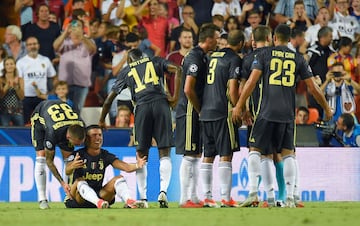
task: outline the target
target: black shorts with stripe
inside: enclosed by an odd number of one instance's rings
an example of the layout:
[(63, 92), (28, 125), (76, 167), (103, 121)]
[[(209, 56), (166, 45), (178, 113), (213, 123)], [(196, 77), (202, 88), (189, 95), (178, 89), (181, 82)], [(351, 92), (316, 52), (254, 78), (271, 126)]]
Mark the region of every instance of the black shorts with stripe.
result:
[(260, 149), (263, 155), (267, 155), (276, 152), (280, 153), (282, 149), (294, 150), (295, 147), (294, 142), (294, 122), (290, 122), (284, 123), (269, 121), (263, 118), (256, 118), (249, 138), (249, 146)]
[(202, 133), (204, 145), (204, 157), (215, 157), (216, 155), (223, 156), (232, 156), (233, 152), (240, 151), (239, 138), (238, 130), (237, 126), (232, 123), (231, 118), (224, 118), (219, 120), (213, 121), (202, 121)]
[(40, 118), (38, 113), (34, 113), (31, 118), (31, 135), (32, 143), (35, 148), (36, 151), (43, 150), (44, 150), (45, 146), (44, 147), (45, 133), (44, 125), (40, 122), (41, 118)]
[(198, 114), (194, 111), (188, 111), (188, 113), (184, 116), (176, 118), (176, 134), (175, 138), (176, 150), (176, 154), (189, 155), (194, 155), (202, 153), (202, 143), (200, 129), (200, 124)]
[(171, 115), (170, 108), (166, 99), (160, 99), (150, 102), (139, 105), (135, 107), (134, 140), (138, 151), (146, 151), (150, 148), (151, 144), (152, 136), (156, 140), (158, 148), (160, 149), (169, 147), (174, 146), (174, 140)]

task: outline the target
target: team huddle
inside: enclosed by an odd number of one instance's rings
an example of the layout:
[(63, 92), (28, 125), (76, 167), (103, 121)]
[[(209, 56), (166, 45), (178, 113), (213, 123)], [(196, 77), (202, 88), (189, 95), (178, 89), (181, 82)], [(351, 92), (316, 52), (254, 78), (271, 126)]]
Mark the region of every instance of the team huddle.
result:
[[(167, 191), (171, 178), (172, 166), (170, 156), (170, 148), (175, 145), (176, 153), (183, 156), (179, 170), (180, 178), (180, 195), (179, 206), (183, 208), (218, 207), (247, 207), (258, 206), (258, 187), (261, 179), (268, 196), (264, 207), (284, 206), (292, 208), (302, 206), (299, 199), (297, 179), (299, 176), (294, 144), (295, 118), (295, 94), (296, 82), (301, 79), (305, 81), (309, 91), (324, 110), (326, 120), (331, 119), (332, 113), (307, 64), (303, 57), (286, 47), (290, 36), (290, 28), (286, 25), (280, 25), (274, 30), (273, 46), (269, 46), (272, 41), (270, 29), (265, 26), (260, 26), (254, 30), (252, 40), (255, 51), (243, 60), (237, 54), (244, 44), (244, 33), (239, 30), (231, 31), (227, 37), (228, 44), (224, 49), (216, 50), (217, 40), (220, 36), (219, 28), (212, 24), (203, 24), (199, 31), (198, 44), (184, 58), (181, 67), (160, 57), (149, 58), (137, 49), (129, 50), (127, 56), (128, 65), (120, 71), (112, 90), (105, 101), (99, 120), (99, 125), (86, 126), (77, 113), (66, 103), (59, 101), (44, 101), (37, 106), (31, 118), (31, 128), (33, 144), (36, 150), (35, 178), (41, 210), (50, 208), (46, 197), (46, 176), (44, 172), (47, 165), (66, 193), (65, 204), (67, 208), (107, 208), (114, 203), (116, 196), (124, 200), (124, 208), (148, 208), (147, 195), (147, 161), (152, 140), (155, 139), (159, 152), (160, 189), (158, 199), (160, 208), (168, 208)], [(136, 148), (136, 163), (126, 163), (102, 148), (103, 138), (102, 130), (105, 126), (105, 118), (115, 97), (126, 88), (130, 89), (135, 106), (134, 141)], [(233, 153), (240, 150), (238, 127), (243, 124), (249, 127), (248, 147), (249, 195), (245, 202), (239, 203), (231, 198)], [(105, 169), (108, 165), (127, 172), (136, 172), (137, 187), (139, 194), (139, 200), (135, 200), (130, 193), (124, 177), (118, 174), (103, 186)], [(219, 205), (212, 197), (213, 162), (219, 155), (218, 172), (221, 200)], [(55, 146), (60, 146), (65, 165), (65, 175), (61, 175), (54, 164)], [(163, 81), (165, 72), (174, 76), (174, 94), (167, 92)], [(271, 168), (275, 159), (276, 177), (280, 194), (275, 198), (274, 179)], [(171, 107), (176, 111), (176, 135), (174, 139)], [(199, 178), (201, 182), (204, 200), (200, 200), (196, 191)], [(84, 148), (74, 151), (74, 146), (83, 144)]]

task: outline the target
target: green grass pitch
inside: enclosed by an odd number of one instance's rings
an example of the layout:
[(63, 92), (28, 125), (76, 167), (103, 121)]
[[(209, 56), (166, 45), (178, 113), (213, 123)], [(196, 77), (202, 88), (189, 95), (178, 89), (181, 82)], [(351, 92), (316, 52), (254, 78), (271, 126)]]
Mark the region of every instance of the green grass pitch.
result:
[(254, 225), (258, 226), (262, 225), (267, 226), (299, 226), (303, 225), (310, 226), (356, 226), (360, 225), (359, 217), (360, 215), (360, 202), (311, 202), (305, 203), (305, 208), (290, 209), (284, 208), (223, 208), (211, 209), (207, 208), (193, 209), (184, 209), (178, 208), (178, 203), (170, 203), (170, 209), (160, 209), (156, 203), (150, 203), (150, 209), (123, 209), (121, 203), (116, 203), (109, 209), (65, 209), (63, 203), (50, 203), (51, 209), (47, 210), (40, 210), (37, 203), (29, 202), (0, 203), (0, 226), (40, 226), (44, 225), (49, 226), (124, 226), (219, 226), (249, 226)]

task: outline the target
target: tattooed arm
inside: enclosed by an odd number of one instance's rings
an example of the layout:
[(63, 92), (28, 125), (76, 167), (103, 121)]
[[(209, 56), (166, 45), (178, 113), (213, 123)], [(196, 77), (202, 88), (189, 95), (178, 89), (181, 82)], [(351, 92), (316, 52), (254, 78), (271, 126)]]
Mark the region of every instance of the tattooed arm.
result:
[(55, 150), (51, 150), (45, 149), (46, 162), (48, 167), (56, 179), (59, 181), (65, 192), (70, 198), (72, 197), (70, 193), (70, 187), (63, 179), (54, 163)]

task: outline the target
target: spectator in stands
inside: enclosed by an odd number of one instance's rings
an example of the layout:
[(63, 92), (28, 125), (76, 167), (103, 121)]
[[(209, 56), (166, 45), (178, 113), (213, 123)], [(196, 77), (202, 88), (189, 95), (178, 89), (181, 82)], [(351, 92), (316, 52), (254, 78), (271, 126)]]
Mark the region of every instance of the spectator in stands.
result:
[[(130, 6), (125, 7), (126, 3), (126, 1), (120, 1), (119, 5), (116, 11), (116, 16), (121, 19), (122, 19), (124, 23), (126, 23), (130, 28), (132, 32), (132, 28), (137, 26), (138, 24), (138, 19), (135, 14), (136, 11), (140, 8), (141, 4), (140, 5), (141, 1), (139, 0), (130, 0), (131, 4)], [(144, 16), (148, 13), (147, 12), (144, 8), (140, 13), (143, 17)]]
[(212, 23), (216, 25), (216, 26), (220, 28), (220, 34), (222, 34), (226, 33), (225, 29), (224, 28), (225, 21), (223, 16), (219, 14), (212, 16)]
[[(318, 33), (321, 27), (329, 26), (330, 15), (329, 10), (329, 9), (325, 7), (321, 7), (319, 10), (319, 11), (316, 18), (316, 24), (313, 25), (309, 27), (308, 28), (305, 33), (305, 38), (304, 49), (315, 44), (316, 41), (318, 41)], [(333, 40), (337, 40), (338, 38), (337, 30), (331, 29), (333, 30), (332, 37)]]
[(306, 31), (308, 27), (312, 26), (312, 23), (310, 19), (308, 18), (307, 13), (305, 10), (305, 6), (303, 1), (295, 1), (294, 6), (293, 16), (291, 20), (290, 18), (290, 28), (295, 29), (301, 30), (305, 32)]
[(73, 20), (78, 20), (82, 22), (82, 24), (84, 35), (85, 33), (87, 37), (90, 37), (90, 23), (89, 19), (86, 15), (86, 12), (82, 9), (74, 9), (72, 13), (71, 17), (67, 17), (64, 21), (63, 26), (63, 30), (65, 30), (68, 25), (69, 27), (70, 22), (75, 21)]
[(22, 28), (25, 27), (33, 22), (33, 12), (32, 10), (33, 0), (15, 0), (14, 10), (16, 13), (20, 13), (20, 24)]
[(42, 99), (55, 100), (61, 100), (66, 103), (71, 107), (73, 108), (74, 105), (72, 101), (67, 97), (68, 95), (69, 90), (67, 82), (63, 81), (58, 81), (54, 86), (54, 94), (44, 94), (39, 90), (37, 86), (35, 86), (35, 89), (38, 97)]
[(4, 49), (3, 45), (0, 44), (0, 77), (2, 77), (3, 76), (4, 62), (3, 63), (4, 59), (8, 56), (7, 55), (5, 48)]
[[(182, 63), (183, 59), (188, 52), (192, 49), (193, 45), (193, 34), (191, 30), (184, 28), (183, 29), (180, 33), (178, 40), (180, 44), (180, 49), (169, 53), (167, 56), (167, 58), (169, 61), (178, 65), (182, 65)], [(168, 90), (173, 96), (174, 92), (174, 76), (166, 76), (166, 81)]]
[(24, 97), (24, 83), (23, 79), (18, 76), (18, 72), (16, 68), (16, 63), (14, 57), (9, 57), (4, 59), (4, 71), (3, 69), (4, 76), (0, 78), (0, 126), (8, 126), (12, 123), (11, 125), (16, 126), (24, 126), (23, 108), (22, 101)]
[(27, 55), (27, 51), (25, 43), (25, 42), (20, 41), (22, 40), (22, 33), (19, 27), (15, 25), (10, 25), (6, 27), (5, 34), (4, 36), (5, 42), (3, 45), (6, 51), (8, 56), (10, 56), (14, 57), (17, 61), (24, 56)]
[[(213, 7), (214, 2), (210, 0), (209, 1), (189, 0), (177, 0), (179, 7), (180, 5), (180, 10), (186, 5), (187, 5), (191, 6), (196, 13), (195, 18), (194, 18), (197, 25), (197, 26), (201, 26), (202, 24), (211, 22), (211, 11), (208, 9), (212, 9)], [(180, 18), (182, 15), (183, 14), (180, 14)]]
[(360, 21), (360, 0), (352, 0), (351, 5), (350, 11), (350, 15), (355, 17), (358, 21), (359, 23)]
[(234, 16), (238, 18), (239, 18), (242, 13), (242, 12), (239, 0), (214, 0), (214, 4), (212, 8), (211, 13), (212, 16), (217, 15), (222, 15), (224, 18), (225, 21), (229, 16)]
[(68, 17), (72, 15), (72, 11), (75, 9), (83, 9), (86, 13), (87, 17), (91, 20), (95, 18), (95, 11), (93, 3), (93, 0), (69, 0), (65, 6), (64, 9), (65, 13), (65, 17)]
[(29, 123), (30, 117), (34, 109), (43, 99), (37, 97), (35, 86), (43, 93), (46, 94), (48, 93), (47, 82), (48, 84), (48, 78), (52, 78), (54, 83), (57, 81), (56, 72), (49, 58), (38, 53), (40, 48), (39, 43), (36, 37), (28, 37), (26, 41), (27, 55), (19, 60), (16, 64), (19, 73), (19, 77), (24, 80), (24, 97), (23, 101), (24, 115), (24, 122), (25, 124)]
[[(149, 40), (155, 45), (159, 47), (161, 50), (160, 56), (165, 57), (167, 53), (166, 48), (166, 40), (168, 28), (168, 24), (167, 19), (160, 16), (159, 15), (159, 4), (158, 0), (146, 0), (141, 5), (135, 13), (139, 21), (139, 24), (144, 27), (147, 31), (149, 36)], [(142, 16), (142, 11), (147, 5), (149, 8), (149, 12), (148, 16)]]
[(150, 57), (155, 56), (160, 56), (161, 50), (160, 48), (151, 42), (148, 38), (148, 34), (147, 30), (143, 27), (134, 28), (136, 27), (133, 28), (135, 34), (137, 34), (139, 38), (140, 43), (138, 47), (138, 48), (148, 56)]
[(261, 22), (261, 16), (259, 11), (255, 10), (250, 10), (247, 14), (247, 20), (249, 24), (249, 26), (244, 29), (245, 39), (245, 48), (247, 49), (251, 49), (252, 43), (251, 39), (252, 31), (257, 27), (258, 27)]
[[(64, 31), (66, 27), (73, 19), (79, 19), (76, 17), (80, 16), (80, 14), (77, 12), (83, 12), (81, 15), (86, 15), (86, 12), (84, 6), (84, 0), (70, 0), (67, 4), (66, 6), (70, 7), (67, 9), (65, 9), (65, 18), (62, 24), (62, 27)], [(74, 13), (75, 10), (79, 10), (76, 12), (78, 13)], [(68, 6), (70, 4), (73, 6)], [(72, 8), (71, 9), (71, 10), (68, 9)]]
[(357, 37), (360, 33), (360, 29), (359, 24), (356, 18), (356, 17), (350, 15), (348, 10), (349, 8), (349, 0), (330, 0), (329, 9), (331, 21), (331, 25), (330, 26), (339, 33), (339, 36), (343, 37), (347, 37), (351, 39), (353, 41), (355, 41)]
[(74, 21), (66, 29), (54, 42), (53, 44), (55, 51), (59, 52), (60, 56), (59, 73), (59, 79), (68, 83), (69, 87), (69, 99), (73, 101), (76, 111), (80, 112), (85, 102), (91, 82), (91, 64), (93, 55), (96, 53), (96, 45), (92, 40), (84, 36), (82, 24), (80, 21)]
[(297, 108), (296, 115), (296, 124), (305, 125), (303, 124), (308, 124), (309, 116), (309, 112), (308, 108), (304, 106), (301, 106)]
[(56, 15), (53, 11), (50, 11), (49, 14), (48, 20), (51, 22), (58, 24), (58, 19)]
[(290, 20), (294, 17), (295, 2), (302, 2), (305, 6), (305, 11), (307, 15), (308, 18), (312, 21), (314, 21), (316, 17), (318, 10), (318, 6), (316, 1), (312, 0), (303, 0), (305, 1), (299, 0), (279, 0), (276, 5), (275, 9), (274, 10), (275, 16), (275, 20), (279, 23), (286, 23), (289, 25), (293, 22)]
[[(329, 67), (336, 62), (342, 62), (344, 66), (345, 71), (349, 74), (354, 82), (359, 83), (360, 81), (360, 75), (358, 74), (360, 69), (360, 66), (357, 59), (351, 55), (351, 51), (353, 46), (352, 41), (349, 37), (341, 37), (338, 44), (338, 51), (329, 56), (327, 65)], [(360, 93), (355, 90), (354, 95), (355, 93), (355, 101), (357, 105), (358, 105), (355, 113), (358, 118), (360, 119)]]
[(178, 19), (174, 17), (169, 17), (169, 11), (167, 3), (160, 3), (159, 6), (159, 16), (161, 16), (167, 19), (168, 23), (168, 39), (171, 35), (171, 33), (174, 28), (179, 26), (179, 24), (180, 24)]
[(60, 36), (60, 28), (58, 24), (49, 21), (49, 6), (45, 4), (41, 4), (37, 10), (38, 20), (37, 22), (27, 26), (24, 33), (24, 40), (31, 36), (36, 37), (41, 45), (40, 44), (39, 54), (48, 57), (52, 61), (55, 57), (55, 52), (52, 45), (56, 38)]
[(126, 105), (120, 105), (117, 109), (117, 114), (116, 118), (115, 127), (120, 128), (129, 128), (130, 126), (130, 120), (132, 112), (131, 111)]
[(193, 44), (194, 46), (197, 42), (197, 36), (199, 29), (194, 19), (195, 17), (195, 13), (193, 8), (189, 5), (184, 5), (182, 9), (182, 13), (183, 23), (178, 26), (179, 27), (174, 28), (171, 34), (170, 39), (170, 43), (169, 52), (175, 51), (180, 49), (179, 37), (181, 32), (184, 28), (189, 29), (191, 30), (193, 38)]
[(352, 46), (352, 40), (348, 37), (344, 36), (346, 37), (341, 37), (338, 43), (338, 51), (330, 55), (327, 62), (327, 66), (330, 67), (335, 63), (338, 62), (342, 62), (344, 66), (344, 70), (351, 76), (352, 80), (353, 80), (358, 83), (360, 82), (360, 76), (358, 75), (359, 67), (358, 62), (357, 64), (357, 59), (355, 58), (351, 55)]
[(229, 34), (225, 33), (221, 35), (218, 41), (217, 46), (217, 50), (219, 50), (226, 47), (228, 44), (228, 40), (227, 42), (228, 36), (228, 35)]
[(225, 23), (224, 28), (227, 33), (228, 33), (233, 30), (236, 30), (240, 29), (240, 23), (239, 23), (237, 18), (235, 16), (232, 16), (228, 17), (225, 21)]
[(333, 111), (333, 122), (337, 122), (336, 121), (342, 113), (348, 113), (355, 114), (356, 106), (354, 98), (354, 88), (359, 94), (360, 90), (360, 85), (353, 80), (348, 72), (344, 68), (344, 64), (340, 62), (335, 62), (331, 67), (326, 75), (326, 79), (320, 87), (325, 93), (329, 105)]
[[(310, 66), (318, 84), (321, 85), (326, 79), (326, 75), (328, 71), (327, 60), (330, 55), (335, 52), (331, 44), (332, 43), (333, 31), (331, 27), (325, 26), (318, 30), (317, 40), (314, 44), (307, 49), (307, 53), (309, 60), (309, 66)], [(308, 102), (308, 106), (317, 109), (321, 116), (323, 111), (320, 105), (318, 105), (314, 98), (308, 94), (307, 96)]]
[(89, 38), (95, 39), (100, 37), (98, 33), (98, 31), (100, 24), (100, 20), (98, 18), (94, 18), (94, 19), (90, 21), (90, 34)]
[(337, 129), (343, 132), (343, 142), (345, 146), (350, 147), (360, 147), (360, 125), (356, 123), (355, 124), (354, 116), (351, 114), (347, 113), (343, 113), (338, 119), (336, 123)]
[(116, 13), (117, 9), (120, 5), (120, 1), (107, 0), (103, 0), (102, 3), (101, 7), (102, 17), (102, 21), (104, 21), (112, 23), (114, 25), (119, 26), (121, 23), (122, 25), (122, 19), (117, 16)]
[(60, 21), (63, 21), (64, 19), (64, 4), (63, 0), (50, 0), (52, 1), (46, 0), (33, 0), (34, 4), (32, 5), (33, 13), (33, 23), (37, 22), (38, 18), (37, 9), (38, 11), (39, 6), (45, 3), (49, 6), (49, 11), (51, 11), (55, 12), (57, 19), (58, 17)]

